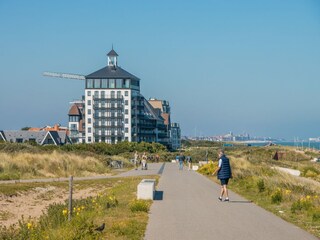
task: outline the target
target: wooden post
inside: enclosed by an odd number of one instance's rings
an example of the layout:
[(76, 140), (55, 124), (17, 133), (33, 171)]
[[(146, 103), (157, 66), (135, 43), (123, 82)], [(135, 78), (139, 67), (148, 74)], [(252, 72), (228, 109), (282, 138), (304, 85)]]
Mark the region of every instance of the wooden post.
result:
[(72, 209), (73, 211), (72, 204), (72, 200), (73, 184), (73, 176), (70, 176), (69, 183), (69, 202), (68, 209), (69, 207), (68, 212), (68, 220), (71, 221), (72, 215)]

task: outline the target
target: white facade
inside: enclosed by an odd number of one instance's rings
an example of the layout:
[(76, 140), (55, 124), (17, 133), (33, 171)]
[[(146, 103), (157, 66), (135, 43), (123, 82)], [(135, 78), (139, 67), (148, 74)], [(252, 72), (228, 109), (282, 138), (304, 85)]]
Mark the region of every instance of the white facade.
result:
[[(116, 143), (119, 141), (131, 141), (132, 132), (131, 125), (132, 121), (131, 116), (131, 103), (132, 89), (85, 89), (86, 113), (85, 117), (86, 129), (86, 143), (99, 142)], [(112, 142), (112, 136), (116, 136)]]

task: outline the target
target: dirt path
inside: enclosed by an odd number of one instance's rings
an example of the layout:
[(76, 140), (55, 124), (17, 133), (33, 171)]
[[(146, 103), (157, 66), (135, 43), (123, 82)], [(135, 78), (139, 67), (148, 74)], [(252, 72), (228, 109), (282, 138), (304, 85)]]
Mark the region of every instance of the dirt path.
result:
[[(26, 218), (30, 217), (34, 218), (38, 218), (47, 208), (50, 204), (57, 203), (63, 203), (67, 199), (68, 195), (68, 190), (62, 188), (51, 186), (49, 186), (44, 188), (40, 187), (35, 188), (31, 191), (14, 196), (11, 197), (7, 196), (0, 196), (0, 225), (7, 226), (18, 223), (18, 220), (22, 218), (22, 214)], [(85, 189), (74, 191), (73, 196), (74, 199), (86, 198), (92, 196), (96, 196), (98, 192), (95, 188), (89, 188)]]

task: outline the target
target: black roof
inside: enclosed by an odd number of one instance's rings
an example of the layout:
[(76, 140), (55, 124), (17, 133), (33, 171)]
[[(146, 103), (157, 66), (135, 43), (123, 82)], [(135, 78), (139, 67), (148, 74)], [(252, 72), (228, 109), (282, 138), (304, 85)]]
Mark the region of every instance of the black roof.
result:
[(106, 55), (109, 56), (118, 56), (118, 55), (113, 49)]
[(124, 70), (120, 67), (110, 66), (108, 66), (86, 76), (84, 77), (87, 79), (101, 79), (112, 78), (116, 79), (123, 78), (128, 78), (137, 80), (141, 80), (139, 78), (131, 74)]

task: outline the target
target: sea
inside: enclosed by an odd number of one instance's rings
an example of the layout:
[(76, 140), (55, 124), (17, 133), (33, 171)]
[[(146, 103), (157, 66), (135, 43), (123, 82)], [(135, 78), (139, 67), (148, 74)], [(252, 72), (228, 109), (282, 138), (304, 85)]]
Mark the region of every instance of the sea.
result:
[[(320, 142), (298, 141), (300, 142), (282, 141), (273, 141), (272, 143), (277, 145), (286, 146), (292, 146), (301, 149), (306, 149), (308, 148), (313, 149), (320, 150)], [(252, 146), (265, 146), (270, 144), (270, 142), (248, 142), (245, 144), (249, 144)]]

